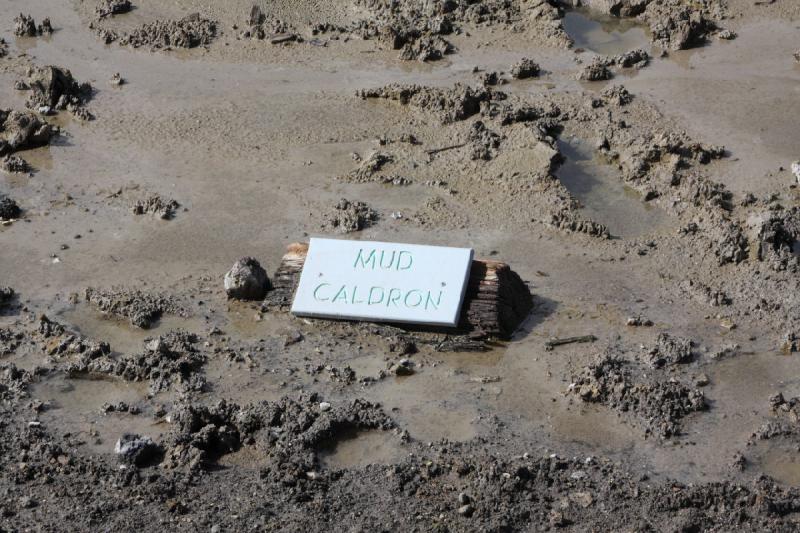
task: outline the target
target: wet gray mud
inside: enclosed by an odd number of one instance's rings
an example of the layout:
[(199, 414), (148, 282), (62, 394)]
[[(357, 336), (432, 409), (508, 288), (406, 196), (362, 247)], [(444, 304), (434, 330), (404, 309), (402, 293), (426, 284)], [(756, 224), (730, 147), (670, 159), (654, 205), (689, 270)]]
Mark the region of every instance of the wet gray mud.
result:
[[(43, 0), (33, 3), (0, 0), (0, 445), (0, 531), (548, 531), (796, 531), (800, 526), (800, 358), (800, 194), (790, 165), (800, 157), (797, 48), (800, 8), (793, 2), (718, 1), (566, 2), (523, 1), (377, 2), (363, 0), (250, 2)], [(533, 294), (533, 308), (510, 338), (449, 337), (443, 332), (298, 318), (266, 301), (229, 300), (222, 278), (239, 258), (254, 257), (272, 279), (288, 244), (314, 236), (472, 247), (478, 257), (507, 262)]]
[(616, 55), (640, 48), (648, 49), (650, 45), (650, 40), (646, 29), (642, 24), (634, 20), (594, 13), (586, 8), (567, 11), (562, 22), (564, 30), (574, 42), (575, 47), (581, 48), (603, 55)]
[(616, 169), (596, 155), (588, 143), (575, 139), (559, 141), (558, 147), (565, 160), (556, 173), (559, 180), (582, 205), (581, 213), (607, 226), (612, 236), (625, 238), (638, 237), (657, 230), (669, 220), (663, 211), (644, 202), (640, 193), (623, 183)]

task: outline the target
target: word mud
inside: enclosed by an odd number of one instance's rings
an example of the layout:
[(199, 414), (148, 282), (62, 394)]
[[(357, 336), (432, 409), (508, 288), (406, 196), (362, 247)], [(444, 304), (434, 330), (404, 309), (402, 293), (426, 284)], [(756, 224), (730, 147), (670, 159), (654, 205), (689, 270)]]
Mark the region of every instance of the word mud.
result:
[(473, 253), (471, 249), (453, 248), (403, 244), (323, 239), (312, 238), (291, 311), (296, 315), (328, 318), (402, 322), (452, 326), (457, 324)]
[(413, 257), (410, 251), (399, 251), (401, 252), (382, 250), (372, 249), (366, 250), (362, 248), (359, 251), (355, 259), (354, 268), (374, 269), (378, 268), (382, 269), (409, 270), (413, 265)]

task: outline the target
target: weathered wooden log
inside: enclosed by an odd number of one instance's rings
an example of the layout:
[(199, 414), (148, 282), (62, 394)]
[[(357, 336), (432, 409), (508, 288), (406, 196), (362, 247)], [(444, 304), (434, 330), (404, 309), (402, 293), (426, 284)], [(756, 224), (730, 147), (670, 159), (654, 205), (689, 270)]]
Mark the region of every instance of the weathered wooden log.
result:
[[(458, 328), (436, 328), (453, 333), (470, 333), (477, 337), (508, 339), (529, 314), (533, 306), (533, 298), (527, 286), (517, 274), (506, 264), (501, 262), (477, 259), (472, 262), (469, 278), (461, 311), (461, 316)], [(291, 306), (299, 281), (308, 250), (308, 243), (294, 243), (290, 245), (271, 281), (273, 288), (266, 296), (263, 307), (268, 310), (286, 310)]]

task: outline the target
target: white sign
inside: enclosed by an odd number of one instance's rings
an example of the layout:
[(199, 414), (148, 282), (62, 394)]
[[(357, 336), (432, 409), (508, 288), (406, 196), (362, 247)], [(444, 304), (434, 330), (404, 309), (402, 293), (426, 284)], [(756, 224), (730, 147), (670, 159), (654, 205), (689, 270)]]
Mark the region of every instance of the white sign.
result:
[(449, 326), (457, 325), (474, 252), (469, 249), (361, 241), (352, 241), (312, 238), (292, 307), (294, 315), (328, 318), (401, 322)]

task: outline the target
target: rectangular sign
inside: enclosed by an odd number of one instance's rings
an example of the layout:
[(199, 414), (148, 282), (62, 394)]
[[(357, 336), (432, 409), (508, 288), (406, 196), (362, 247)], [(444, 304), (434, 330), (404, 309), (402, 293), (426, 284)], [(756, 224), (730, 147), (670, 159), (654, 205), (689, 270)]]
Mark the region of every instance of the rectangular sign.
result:
[(474, 252), (470, 249), (362, 241), (354, 241), (312, 238), (292, 307), (294, 315), (328, 318), (399, 322), (451, 326), (457, 325)]

